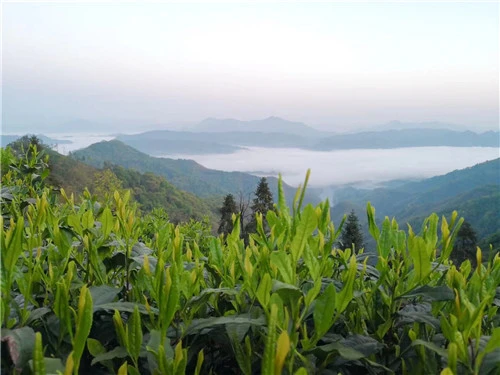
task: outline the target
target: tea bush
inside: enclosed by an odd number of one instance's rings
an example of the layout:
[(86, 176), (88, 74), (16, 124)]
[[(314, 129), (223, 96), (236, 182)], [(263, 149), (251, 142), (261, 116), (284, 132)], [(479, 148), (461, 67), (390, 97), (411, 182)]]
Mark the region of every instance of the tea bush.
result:
[(207, 224), (193, 222), (176, 226), (168, 222), (167, 215), (159, 211), (140, 217), (128, 194), (115, 193), (109, 203), (101, 204), (87, 191), (78, 199), (44, 186), (45, 159), (34, 149), (27, 158), (14, 161), (9, 172), (2, 171), (1, 302), (2, 334), (2, 373), (71, 374), (299, 374), (498, 374), (500, 370), (500, 254), (485, 261), (479, 248), (475, 269), (468, 260), (459, 265), (449, 261), (454, 239), (462, 222), (455, 211), (449, 220), (430, 215), (418, 233), (411, 227), (402, 231), (395, 220), (385, 219), (379, 227), (375, 219), (375, 210), (368, 202), (369, 229), (377, 244), (371, 253), (334, 248), (341, 229), (331, 222), (329, 202), (303, 206), (305, 188), (299, 188), (291, 209), (287, 208), (280, 179), (276, 211), (268, 212), (266, 226), (261, 215), (257, 216), (256, 232), (250, 235), (248, 247), (240, 237), (237, 216), (233, 231), (226, 238), (210, 236)]

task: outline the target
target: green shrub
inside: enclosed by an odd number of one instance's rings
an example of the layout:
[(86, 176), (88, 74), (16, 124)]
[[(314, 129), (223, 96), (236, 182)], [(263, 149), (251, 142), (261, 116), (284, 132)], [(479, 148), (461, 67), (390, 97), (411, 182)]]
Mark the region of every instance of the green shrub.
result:
[[(141, 218), (129, 201), (129, 193), (115, 193), (109, 203), (100, 205), (87, 193), (76, 202), (62, 191), (60, 204), (54, 198), (55, 192), (46, 187), (12, 190), (12, 199), (1, 201), (9, 215), (2, 218), (1, 261), (2, 373), (45, 373), (218, 374), (304, 374), (308, 373), (375, 374), (496, 374), (500, 369), (500, 288), (500, 254), (485, 263), (478, 248), (476, 268), (468, 261), (456, 266), (449, 259), (461, 221), (455, 212), (449, 220), (432, 215), (425, 220), (418, 235), (411, 227), (402, 231), (395, 220), (385, 219), (380, 228), (375, 223), (375, 209), (367, 204), (370, 232), (376, 242), (375, 255), (334, 248), (341, 229), (331, 222), (328, 202), (302, 207), (305, 187), (298, 191), (291, 211), (286, 205), (280, 179), (277, 210), (268, 212), (264, 226), (262, 215), (256, 217), (256, 233), (251, 234), (247, 247), (240, 236), (237, 216), (231, 233), (225, 237), (211, 237), (208, 224), (192, 222), (180, 227), (167, 222), (163, 211)], [(3, 187), (29, 185), (37, 182), (19, 175), (17, 181), (11, 177), (2, 180)]]

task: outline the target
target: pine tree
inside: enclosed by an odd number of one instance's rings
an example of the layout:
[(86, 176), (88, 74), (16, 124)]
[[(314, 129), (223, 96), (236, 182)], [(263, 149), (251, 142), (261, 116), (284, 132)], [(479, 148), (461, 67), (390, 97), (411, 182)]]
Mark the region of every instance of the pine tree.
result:
[(232, 232), (233, 228), (233, 224), (232, 215), (238, 213), (238, 211), (234, 198), (232, 194), (226, 195), (224, 200), (223, 205), (220, 210), (219, 210), (221, 214), (221, 218), (219, 224), (218, 233), (220, 234), (222, 233), (226, 235)]
[(349, 248), (360, 249), (364, 247), (364, 243), (360, 225), (357, 217), (353, 209), (348, 216), (343, 228), (340, 240), (340, 247), (343, 249)]
[[(266, 177), (262, 177), (259, 183), (255, 192), (255, 198), (253, 199), (253, 203), (251, 207), (252, 212), (250, 221), (246, 227), (246, 233), (254, 233), (256, 230), (256, 214), (259, 213), (266, 215), (269, 210), (274, 210), (274, 205), (272, 193), (269, 188)], [(265, 227), (266, 231), (268, 229)]]

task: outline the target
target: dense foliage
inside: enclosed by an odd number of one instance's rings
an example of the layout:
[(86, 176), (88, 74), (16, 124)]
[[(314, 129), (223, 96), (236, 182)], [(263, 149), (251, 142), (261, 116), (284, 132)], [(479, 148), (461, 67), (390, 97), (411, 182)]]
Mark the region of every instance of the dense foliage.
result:
[(340, 230), (331, 222), (328, 202), (303, 207), (304, 189), (297, 191), (292, 208), (288, 209), (280, 180), (275, 211), (268, 211), (266, 221), (270, 230), (265, 232), (262, 215), (257, 215), (257, 229), (245, 247), (237, 217), (232, 232), (224, 238), (210, 236), (205, 225), (194, 222), (174, 227), (159, 210), (141, 218), (127, 193), (115, 193), (107, 203), (101, 203), (87, 191), (78, 199), (61, 191), (62, 202), (58, 203), (53, 190), (44, 186), (46, 160), (33, 149), (30, 157), (13, 160), (10, 172), (2, 176), (2, 208), (1, 265), (2, 373), (42, 373), (195, 374), (360, 374), (496, 374), (500, 369), (500, 254), (486, 261), (478, 248), (476, 268), (469, 262), (454, 265), (449, 258), (462, 221), (454, 212), (449, 220), (432, 215), (425, 220), (418, 235), (411, 227), (402, 231), (395, 220), (385, 219), (380, 227), (376, 225), (374, 208), (367, 204), (368, 227), (376, 243), (375, 266), (370, 266), (362, 249), (335, 249)]
[(226, 235), (232, 232), (233, 228), (233, 215), (238, 214), (238, 210), (236, 206), (236, 203), (232, 194), (229, 194), (224, 197), (224, 201), (222, 206), (220, 210), (220, 215), (221, 215), (217, 232), (219, 234), (224, 234)]
[[(256, 232), (257, 227), (257, 223), (256, 218), (258, 214), (262, 214), (264, 220), (266, 217), (268, 211), (274, 211), (274, 202), (273, 195), (269, 187), (266, 177), (262, 177), (255, 191), (255, 197), (252, 201), (250, 218), (248, 222), (245, 226), (245, 231), (248, 233), (252, 233)], [(263, 222), (265, 232), (266, 231), (270, 230), (265, 219)]]
[(393, 181), (388, 183), (383, 187), (372, 189), (365, 189), (353, 187), (336, 188), (333, 192), (335, 203), (332, 212), (332, 218), (336, 221), (340, 221), (343, 215), (354, 209), (362, 226), (365, 243), (368, 249), (374, 248), (374, 243), (369, 236), (364, 206), (368, 200), (376, 207), (381, 216), (396, 216), (400, 223), (409, 223), (413, 226), (419, 226), (431, 211), (441, 216), (449, 217), (455, 210), (468, 221), (476, 233), (478, 241), (484, 245), (484, 250), (488, 249), (490, 244), (494, 244), (494, 250), (498, 252), (500, 248), (497, 241), (488, 238), (500, 231), (500, 215), (498, 215), (500, 204), (500, 159), (497, 159), (478, 164), (472, 167), (454, 171), (447, 174), (413, 182), (403, 181)]

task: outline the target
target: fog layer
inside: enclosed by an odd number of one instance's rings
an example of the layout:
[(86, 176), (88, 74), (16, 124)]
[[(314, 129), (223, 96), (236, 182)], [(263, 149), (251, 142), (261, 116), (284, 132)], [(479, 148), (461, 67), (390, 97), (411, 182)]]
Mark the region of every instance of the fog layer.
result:
[(273, 149), (253, 147), (231, 154), (191, 155), (187, 156), (179, 155), (163, 155), (164, 157), (192, 159), (208, 168), (229, 171), (239, 171), (253, 173), (259, 175), (276, 175), (280, 172), (287, 183), (295, 186), (302, 183), (307, 169), (311, 169), (310, 185), (319, 187), (323, 186), (386, 181), (396, 179), (405, 179), (426, 178), (447, 173), (453, 170), (472, 166), (478, 163), (494, 159), (499, 157), (499, 149), (495, 148), (477, 147), (461, 148), (455, 147), (424, 147), (377, 150), (344, 150), (324, 152), (317, 152), (298, 149)]

